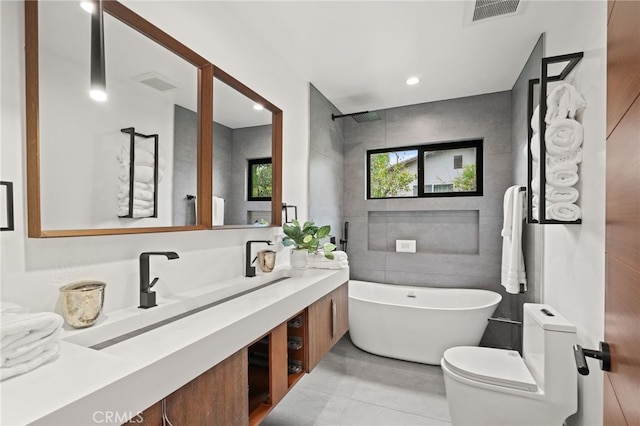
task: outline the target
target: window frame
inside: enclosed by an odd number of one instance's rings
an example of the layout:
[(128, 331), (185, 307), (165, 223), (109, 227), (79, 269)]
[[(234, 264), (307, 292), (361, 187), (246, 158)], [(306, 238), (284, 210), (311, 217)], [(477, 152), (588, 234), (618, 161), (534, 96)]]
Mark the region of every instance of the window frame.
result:
[[(483, 139), (475, 139), (459, 141), (430, 143), (417, 145), (374, 149), (366, 151), (366, 200), (401, 199), (452, 197), (483, 196)], [(476, 148), (476, 191), (442, 192), (433, 192), (429, 193), (425, 192), (424, 183), (424, 158), (425, 152), (456, 149), (463, 149), (466, 148)], [(388, 153), (411, 150), (418, 151), (417, 168), (418, 195), (391, 197), (371, 197), (371, 158), (372, 154)]]
[(271, 196), (267, 197), (255, 197), (252, 195), (253, 183), (253, 167), (265, 164), (270, 164), (272, 168), (272, 174), (273, 172), (273, 163), (271, 157), (265, 157), (267, 158), (247, 159), (247, 201), (271, 201), (273, 196), (273, 175), (272, 178), (272, 191)]

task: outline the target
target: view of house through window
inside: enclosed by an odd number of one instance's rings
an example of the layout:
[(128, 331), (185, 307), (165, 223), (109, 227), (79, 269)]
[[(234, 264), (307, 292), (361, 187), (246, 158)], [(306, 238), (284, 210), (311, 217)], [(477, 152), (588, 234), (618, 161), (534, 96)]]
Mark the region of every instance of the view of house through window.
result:
[(272, 192), (272, 167), (271, 158), (264, 158), (262, 159), (256, 159), (248, 160), (248, 201), (266, 201), (271, 200)]
[(367, 151), (367, 199), (443, 196), (457, 196), (482, 195), (482, 140), (431, 144), (393, 149), (380, 149)]

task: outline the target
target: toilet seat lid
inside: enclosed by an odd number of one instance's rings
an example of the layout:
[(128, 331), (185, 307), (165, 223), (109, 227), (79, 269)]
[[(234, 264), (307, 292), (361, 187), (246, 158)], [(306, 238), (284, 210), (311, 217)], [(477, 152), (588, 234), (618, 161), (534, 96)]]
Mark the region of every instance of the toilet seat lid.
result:
[(455, 347), (446, 350), (443, 356), (446, 365), (456, 373), (469, 379), (498, 386), (534, 392), (538, 390), (537, 384), (526, 366), (524, 361), (517, 351), (482, 347)]

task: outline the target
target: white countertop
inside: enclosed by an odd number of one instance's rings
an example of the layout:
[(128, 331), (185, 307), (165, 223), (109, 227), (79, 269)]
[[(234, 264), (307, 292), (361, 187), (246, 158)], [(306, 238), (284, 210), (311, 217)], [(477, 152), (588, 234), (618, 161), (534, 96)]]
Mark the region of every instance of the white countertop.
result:
[(137, 323), (151, 318), (153, 323), (158, 320), (160, 314), (192, 305), (195, 300), (230, 291), (249, 283), (264, 281), (267, 276), (229, 280), (172, 297), (167, 302), (159, 299), (159, 307), (144, 310), (133, 307), (108, 314), (91, 328), (80, 330), (64, 330), (61, 339), (61, 352), (57, 359), (30, 372), (4, 381), (0, 383), (1, 405), (0, 422), (3, 426), (33, 424), (60, 426), (99, 424), (120, 424), (155, 403), (274, 328), (348, 280), (349, 270), (306, 269), (303, 273), (186, 317), (100, 350), (84, 347), (103, 341), (108, 334), (127, 322)]

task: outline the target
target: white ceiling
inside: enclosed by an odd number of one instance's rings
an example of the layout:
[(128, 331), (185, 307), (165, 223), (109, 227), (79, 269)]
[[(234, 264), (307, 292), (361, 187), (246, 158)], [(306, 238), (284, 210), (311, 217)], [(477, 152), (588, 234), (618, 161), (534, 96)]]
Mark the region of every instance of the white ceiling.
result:
[[(302, 78), (315, 86), (344, 113), (393, 107), (500, 91), (511, 89), (541, 33), (557, 27), (570, 25), (580, 1), (522, 1), (516, 14), (473, 23), (465, 23), (465, 17), (473, 7), (474, 1), (264, 1), (226, 1), (227, 5)], [(407, 86), (404, 81), (410, 76), (419, 76), (422, 82), (415, 86)]]

